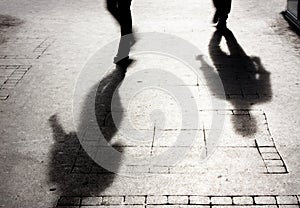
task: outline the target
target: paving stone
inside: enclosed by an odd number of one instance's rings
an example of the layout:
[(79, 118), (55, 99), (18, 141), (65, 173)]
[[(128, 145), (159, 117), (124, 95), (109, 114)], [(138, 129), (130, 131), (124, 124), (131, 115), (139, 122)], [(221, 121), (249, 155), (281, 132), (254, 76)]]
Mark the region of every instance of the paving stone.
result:
[(58, 206), (66, 206), (71, 205), (71, 206), (75, 205), (79, 205), (80, 203), (80, 199), (81, 201), (80, 197), (61, 197), (58, 202)]
[(11, 89), (15, 87), (16, 83), (6, 83), (2, 85), (2, 88), (5, 89)]
[(16, 85), (17, 84), (19, 80), (17, 79), (13, 79), (9, 78), (6, 82), (5, 85)]
[(150, 205), (153, 204), (167, 204), (168, 200), (167, 202), (167, 196), (147, 196), (147, 198), (146, 203)]
[(126, 196), (125, 199), (125, 204), (134, 205), (138, 205), (145, 204), (146, 200), (146, 197), (144, 196)]
[(230, 197), (211, 197), (211, 203), (214, 205), (219, 205), (232, 204), (232, 198)]
[(21, 78), (25, 75), (23, 74), (17, 74), (13, 73), (10, 77), (9, 79), (11, 80), (15, 80), (19, 81), (21, 79), (23, 79)]
[(102, 201), (102, 197), (83, 197), (82, 200), (81, 205), (101, 205)]
[(159, 207), (164, 208), (210, 208), (209, 206), (201, 205), (158, 205), (160, 206), (154, 205), (147, 205), (147, 208), (159, 208), (157, 207), (161, 208)]
[(233, 204), (240, 205), (246, 205), (253, 204), (253, 200), (252, 197), (233, 197)]
[(277, 166), (279, 167), (275, 166), (268, 166), (267, 169), (269, 173), (276, 173), (274, 174), (279, 173), (287, 173), (287, 171), (285, 167), (283, 166)]
[(284, 165), (282, 160), (264, 160), (265, 164), (269, 167), (270, 166), (283, 166)]
[(21, 65), (20, 64), (19, 69), (28, 69), (32, 67), (31, 65)]
[(79, 206), (57, 206), (57, 208), (79, 208)]
[(275, 147), (276, 146), (273, 146), (269, 147), (259, 147), (259, 151), (262, 153), (277, 153), (277, 151)]
[(120, 205), (124, 203), (124, 197), (118, 196), (104, 196), (102, 199), (102, 204), (105, 205)]
[(25, 71), (22, 69), (18, 69), (14, 71), (12, 75), (24, 75), (26, 71)]
[(163, 167), (165, 166), (152, 166), (154, 167), (150, 167), (149, 172), (150, 173), (162, 173), (166, 174), (169, 173), (169, 167), (167, 166)]
[[(204, 139), (203, 130), (167, 130), (161, 131), (163, 130), (157, 130), (155, 134), (155, 137), (153, 145), (156, 146), (163, 146), (170, 147), (175, 146), (175, 145), (178, 140), (180, 134), (184, 140), (183, 140), (178, 144), (176, 146), (187, 147), (192, 145), (195, 146), (204, 146)], [(185, 142), (186, 139), (188, 141), (190, 142)], [(191, 142), (190, 141), (193, 141), (193, 143)]]
[(17, 72), (25, 74), (29, 69), (27, 68), (20, 68), (15, 71), (16, 72)]
[(171, 204), (188, 204), (188, 196), (168, 196), (168, 203)]
[(250, 117), (250, 113), (249, 110), (235, 110), (237, 109), (233, 110), (233, 115), (249, 115)]
[(276, 204), (276, 202), (275, 197), (269, 196), (258, 196), (254, 198), (255, 204), (261, 204), (265, 205), (263, 204), (267, 205), (270, 204), (268, 205)]
[[(277, 205), (258, 205), (260, 206), (256, 205), (251, 205), (247, 206), (249, 205), (244, 206), (240, 205), (242, 206), (232, 206), (232, 208), (273, 208), (278, 208)], [(229, 208), (229, 207), (231, 208), (230, 206), (212, 206), (212, 208)]]
[(82, 206), (79, 208), (145, 208), (144, 205), (100, 205), (98, 206)]
[(209, 197), (203, 196), (191, 196), (189, 197), (190, 203), (191, 204), (197, 204), (208, 205), (210, 204), (210, 200)]
[(275, 153), (262, 153), (263, 160), (264, 159), (270, 160), (273, 159), (281, 159), (281, 158), (277, 152)]
[(296, 196), (278, 196), (276, 197), (277, 199), (277, 203), (280, 204), (284, 205), (287, 204), (298, 204), (298, 201)]

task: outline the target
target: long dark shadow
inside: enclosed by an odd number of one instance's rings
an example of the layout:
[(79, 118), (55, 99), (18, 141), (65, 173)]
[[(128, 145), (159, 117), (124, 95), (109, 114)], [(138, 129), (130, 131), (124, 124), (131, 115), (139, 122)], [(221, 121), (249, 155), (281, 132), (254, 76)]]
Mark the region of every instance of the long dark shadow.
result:
[[(270, 101), (272, 98), (272, 93), (270, 79), (270, 74), (264, 67), (259, 57), (255, 56), (248, 56), (240, 45), (232, 32), (228, 29), (215, 31), (209, 43), (209, 52), (216, 70), (211, 67), (211, 70), (203, 70), (205, 76), (207, 80), (210, 89), (215, 96), (218, 96), (218, 92), (213, 83), (209, 82), (211, 76), (219, 76), (223, 84), (227, 100), (232, 104), (234, 109), (247, 111), (252, 109), (254, 105)], [(257, 123), (254, 117), (248, 116), (233, 116), (233, 122), (236, 132), (244, 136), (251, 136), (257, 132)], [(228, 48), (228, 52), (223, 51), (221, 48), (221, 41), (224, 37)], [(202, 66), (208, 67), (208, 65), (201, 56), (197, 58), (202, 62)]]
[[(107, 171), (94, 162), (82, 148), (75, 132), (66, 133), (57, 115), (54, 115), (49, 118), (49, 122), (52, 129), (54, 143), (51, 149), (51, 161), (49, 169), (49, 181), (53, 186), (53, 190), (57, 190), (60, 196), (90, 196), (97, 195), (111, 185), (116, 175)], [(124, 70), (117, 67), (101, 80), (91, 91), (92, 93), (96, 87), (97, 88), (97, 92), (95, 100), (95, 106), (97, 121), (100, 129), (108, 143), (117, 131), (117, 127), (113, 125), (114, 123), (111, 119), (111, 102), (114, 95), (114, 105), (119, 105), (119, 108), (122, 109), (118, 93), (118, 87), (124, 78)], [(90, 96), (87, 96), (84, 106), (88, 106), (88, 102), (90, 102)], [(86, 121), (85, 115), (82, 115), (82, 122)], [(112, 161), (119, 165), (120, 161)], [(117, 118), (121, 119), (122, 115)], [(107, 126), (107, 122), (109, 122), (109, 126)], [(82, 126), (86, 126), (83, 123)]]

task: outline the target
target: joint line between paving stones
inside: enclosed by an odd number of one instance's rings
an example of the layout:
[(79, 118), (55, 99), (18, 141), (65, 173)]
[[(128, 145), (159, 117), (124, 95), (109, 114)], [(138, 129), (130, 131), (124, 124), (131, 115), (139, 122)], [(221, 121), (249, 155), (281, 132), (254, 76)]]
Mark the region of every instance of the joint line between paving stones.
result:
[(206, 158), (208, 153), (207, 150), (208, 152), (207, 146), (206, 133), (204, 126), (204, 122), (203, 125), (203, 134), (204, 140), (205, 152), (205, 156)]
[(260, 156), (261, 157), (266, 169), (267, 173), (269, 173), (268, 168), (267, 170), (267, 165), (264, 159), (263, 158), (262, 154), (260, 150), (256, 139), (253, 141), (255, 142), (255, 146)]
[(77, 151), (77, 155), (76, 155), (74, 163), (72, 165), (69, 173), (72, 173), (76, 165), (76, 163), (78, 159), (80, 154), (80, 150), (82, 149), (81, 145)]
[(154, 145), (155, 136), (156, 128), (156, 122), (154, 122), (153, 132), (153, 136), (151, 146), (150, 154), (152, 157)]
[(279, 208), (279, 206), (278, 201), (276, 196), (272, 196), (275, 198), (275, 201), (277, 208)]
[(295, 195), (295, 196), (297, 199), (298, 204), (299, 208), (300, 208), (300, 199), (299, 195)]
[(273, 137), (269, 128), (269, 126), (267, 118), (265, 112), (263, 112), (263, 115), (265, 119), (267, 127), (268, 134), (269, 134), (271, 139), (273, 143), (273, 145), (276, 151), (279, 156), (281, 161), (282, 161), (283, 165), (284, 168), (286, 173), (289, 173), (286, 165), (282, 157), (277, 148)]

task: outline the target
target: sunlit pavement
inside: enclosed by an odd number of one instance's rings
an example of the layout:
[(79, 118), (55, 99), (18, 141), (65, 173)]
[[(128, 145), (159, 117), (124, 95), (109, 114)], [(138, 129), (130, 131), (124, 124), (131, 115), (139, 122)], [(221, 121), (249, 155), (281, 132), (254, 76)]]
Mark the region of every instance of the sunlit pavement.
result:
[[(135, 1), (132, 6), (134, 26), (138, 41), (130, 51), (135, 62), (128, 67), (125, 77), (112, 63), (113, 54), (106, 56), (103, 48), (118, 50), (106, 45), (119, 39), (119, 28), (106, 10), (104, 1), (90, 1), (2, 0), (0, 4), (0, 109), (1, 140), (0, 207), (120, 207), (237, 207), (300, 208), (299, 160), (299, 90), (300, 40), (280, 14), (286, 7), (285, 0), (234, 0), (228, 23), (229, 30), (220, 34), (211, 23), (214, 9), (210, 1)], [(106, 147), (98, 147), (92, 138), (101, 133), (119, 153), (106, 164), (104, 160), (111, 150)], [(96, 124), (98, 132), (90, 126)]]

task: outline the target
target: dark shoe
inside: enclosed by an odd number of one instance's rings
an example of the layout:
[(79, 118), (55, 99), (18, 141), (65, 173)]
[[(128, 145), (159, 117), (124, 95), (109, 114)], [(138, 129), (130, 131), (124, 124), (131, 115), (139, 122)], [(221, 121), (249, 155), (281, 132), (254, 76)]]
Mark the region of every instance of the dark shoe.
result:
[(116, 65), (118, 69), (125, 73), (127, 72), (127, 68), (134, 62), (134, 60), (129, 58), (130, 57), (127, 57), (117, 62)]

